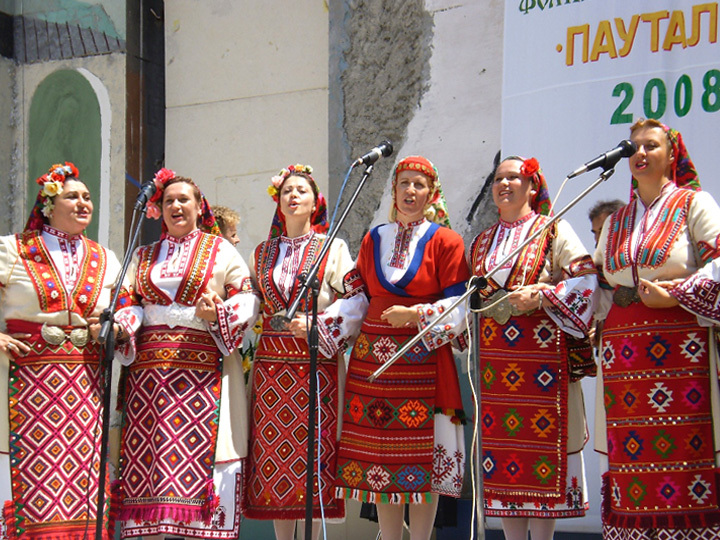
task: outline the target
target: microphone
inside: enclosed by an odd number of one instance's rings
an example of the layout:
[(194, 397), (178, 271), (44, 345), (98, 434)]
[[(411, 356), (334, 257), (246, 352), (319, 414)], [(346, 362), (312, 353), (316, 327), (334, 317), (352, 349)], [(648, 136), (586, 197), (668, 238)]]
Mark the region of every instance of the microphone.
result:
[(157, 188), (154, 181), (149, 181), (144, 183), (141, 187), (136, 200), (135, 206), (135, 210), (141, 210), (155, 193)]
[(637, 145), (630, 140), (622, 140), (616, 147), (588, 162), (568, 175), (568, 179), (573, 178), (590, 170), (601, 167), (605, 170), (613, 168), (620, 159), (624, 157), (629, 157), (635, 154), (637, 150)]
[(373, 164), (381, 157), (389, 157), (393, 152), (393, 147), (391, 142), (387, 140), (384, 140), (367, 153), (356, 160), (353, 164), (353, 168), (361, 164), (368, 166)]

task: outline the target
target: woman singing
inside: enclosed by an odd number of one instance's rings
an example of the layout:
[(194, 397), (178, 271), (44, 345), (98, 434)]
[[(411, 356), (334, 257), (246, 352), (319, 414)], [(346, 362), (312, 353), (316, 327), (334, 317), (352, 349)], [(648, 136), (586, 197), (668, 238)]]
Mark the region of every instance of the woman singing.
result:
[[(93, 205), (89, 191), (72, 162), (53, 166), (36, 181), (41, 187), (24, 233), (0, 238), (0, 288), (7, 333), (0, 333), (0, 367), (3, 398), (0, 402), (0, 500), (4, 501), (0, 537), (15, 540), (50, 538), (61, 540), (82, 540), (95, 531), (102, 424), (103, 384), (100, 365), (102, 347), (95, 340), (99, 331), (98, 317), (108, 305), (120, 266), (114, 254), (83, 235), (93, 216)], [(113, 526), (106, 523), (102, 538), (113, 539)], [(110, 501), (109, 492), (105, 496), (106, 512)], [(124, 294), (121, 305), (130, 300)]]
[(208, 203), (193, 181), (162, 168), (155, 177), (157, 190), (147, 209), (151, 217), (162, 214), (163, 232), (160, 241), (137, 249), (129, 272), (137, 304), (120, 311), (116, 319), (131, 337), (124, 360), (129, 366), (125, 402), (118, 498), (123, 538), (167, 534), (187, 537), (237, 539), (240, 522), (239, 510), (242, 460), (246, 455), (247, 422), (244, 407), (231, 407), (231, 403), (244, 403), (244, 382), (238, 356), (228, 356), (241, 342), (243, 333), (254, 321), (258, 300), (254, 294), (247, 266), (232, 245), (221, 237)]
[(461, 423), (464, 419), (458, 379), (450, 344), (465, 328), (463, 316), (454, 313), (440, 328), (435, 328), (419, 343), (371, 384), (366, 379), (461, 293), (469, 276), (462, 238), (450, 229), (437, 171), (430, 161), (420, 156), (409, 156), (397, 164), (392, 182), (393, 204), (389, 223), (374, 228), (363, 238), (357, 265), (370, 297), (370, 307), (350, 359), (338, 466), (337, 491), (339, 496), (377, 504), (378, 518), (383, 540), (399, 540), (402, 536), (404, 505), (410, 503), (410, 526), (413, 539), (430, 539), (440, 494), (459, 498), (463, 478), (465, 454)]
[[(276, 539), (293, 540), (297, 520), (305, 518), (306, 498), (307, 435), (310, 364), (307, 333), (309, 308), (304, 301), (286, 330), (274, 330), (271, 324), (272, 316), (283, 314), (299, 294), (298, 274), (309, 271), (326, 241), (326, 203), (307, 165), (296, 164), (282, 170), (272, 180), (269, 192), (277, 204), (269, 238), (255, 249), (253, 269), (255, 278), (263, 299), (263, 327), (256, 351), (253, 368), (251, 445), (244, 511), (249, 519), (273, 519)], [(313, 495), (313, 518), (339, 519), (345, 516), (344, 501), (334, 496), (338, 430), (338, 403), (342, 395), (345, 367), (342, 353), (357, 334), (367, 309), (367, 298), (346, 244), (341, 240), (334, 240), (317, 274), (320, 285), (318, 303), (319, 351), (317, 369), (319, 396), (317, 403), (320, 413), (316, 446), (319, 459), (314, 468), (316, 477)], [(313, 522), (313, 539), (320, 532), (319, 522)]]
[[(603, 476), (603, 535), (609, 539), (720, 539), (720, 496), (718, 492), (720, 449), (720, 418), (717, 341), (709, 320), (717, 319), (717, 308), (708, 277), (720, 255), (720, 209), (710, 195), (701, 191), (697, 176), (680, 134), (655, 120), (640, 120), (631, 127), (631, 138), (639, 150), (628, 160), (632, 177), (631, 203), (607, 219), (594, 257), (613, 293), (600, 341), (604, 407), (598, 408), (596, 446), (605, 459), (606, 471)], [(698, 272), (707, 263), (709, 269)]]

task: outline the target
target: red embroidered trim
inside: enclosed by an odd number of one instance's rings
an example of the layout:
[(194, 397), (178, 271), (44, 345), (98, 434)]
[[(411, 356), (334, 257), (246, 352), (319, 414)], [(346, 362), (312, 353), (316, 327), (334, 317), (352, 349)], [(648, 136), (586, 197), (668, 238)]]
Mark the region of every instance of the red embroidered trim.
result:
[[(200, 237), (194, 246), (190, 258), (190, 263), (178, 288), (174, 301), (183, 305), (193, 305), (204, 290), (211, 276), (211, 272), (207, 272), (214, 264), (222, 238), (205, 233), (201, 233)], [(162, 305), (169, 305), (173, 300), (151, 281), (150, 274), (152, 267), (157, 263), (161, 242), (157, 242), (151, 245), (141, 247), (138, 251), (138, 263), (136, 283), (138, 293), (150, 303)]]
[[(503, 288), (507, 288), (524, 283), (537, 283), (540, 274), (545, 264), (547, 256), (552, 246), (552, 241), (557, 231), (554, 223), (546, 232), (528, 244), (519, 254), (509, 277), (504, 287), (499, 284), (492, 279), (488, 280), (488, 286), (480, 293), (486, 297)], [(473, 274), (481, 276), (485, 274), (485, 261), (490, 255), (489, 250), (500, 223), (498, 223), (478, 235), (471, 246), (471, 267)], [(533, 224), (528, 232), (528, 236), (543, 226), (550, 218), (540, 215)]]
[[(265, 313), (273, 314), (288, 307), (294, 300), (299, 288), (296, 283), (290, 296), (286, 302), (273, 279), (272, 274), (278, 258), (280, 237), (269, 240), (258, 245), (255, 252), (255, 270), (258, 281), (258, 286), (262, 295)], [(299, 274), (309, 270), (325, 242), (326, 237), (313, 234), (307, 245), (297, 272)], [(319, 269), (317, 276), (318, 281), (322, 283), (327, 262), (327, 257)], [(299, 311), (305, 311), (304, 300), (299, 307)]]
[[(605, 253), (605, 266), (609, 273), (615, 273), (634, 264), (644, 267), (655, 268), (663, 266), (666, 262), (673, 245), (679, 236), (686, 222), (687, 212), (696, 192), (683, 189), (675, 189), (664, 202), (661, 210), (653, 222), (649, 224), (634, 253), (630, 250), (638, 202), (629, 204), (613, 214), (611, 218)], [(635, 260), (635, 253), (639, 255), (639, 260)]]
[(18, 252), (31, 279), (43, 312), (56, 312), (70, 309), (86, 317), (92, 313), (102, 290), (107, 265), (106, 254), (105, 250), (98, 244), (84, 237), (85, 256), (76, 285), (72, 292), (72, 306), (69, 306), (68, 298), (62, 280), (42, 239), (40, 231), (27, 231), (16, 236)]

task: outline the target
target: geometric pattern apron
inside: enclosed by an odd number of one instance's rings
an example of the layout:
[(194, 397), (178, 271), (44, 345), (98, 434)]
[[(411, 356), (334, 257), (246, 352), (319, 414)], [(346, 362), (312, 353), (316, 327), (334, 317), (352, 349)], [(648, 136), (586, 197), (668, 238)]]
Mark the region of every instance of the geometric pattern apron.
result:
[[(8, 332), (27, 332), (33, 335), (24, 341), (31, 347), (31, 351), (19, 358), (11, 358), (9, 375), (10, 455), (12, 486), (12, 506), (3, 510), (9, 539), (27, 540), (81, 540), (88, 534), (93, 535), (95, 529), (100, 453), (102, 406), (99, 364), (101, 349), (96, 342), (88, 342), (84, 347), (77, 347), (68, 339), (60, 345), (50, 345), (38, 334), (39, 326), (31, 324), (26, 327), (22, 321), (8, 321)], [(107, 482), (104, 538), (112, 537), (113, 533), (108, 531), (107, 517), (110, 501), (109, 486)]]
[[(242, 513), (250, 519), (304, 519), (306, 499), (309, 396), (309, 352), (306, 340), (296, 338), (288, 332), (277, 332), (270, 327), (270, 316), (263, 318), (263, 329), (254, 360), (253, 375), (252, 429)], [(327, 359), (318, 354), (317, 365), (320, 420), (320, 437), (315, 436), (315, 447), (313, 493), (313, 518), (322, 518), (318, 489), (318, 476), (322, 484), (322, 503), (325, 518), (343, 518), (345, 514), (344, 500), (334, 498), (334, 484), (336, 465), (338, 392), (337, 388), (338, 368), (336, 359)], [(318, 475), (318, 450), (320, 451), (320, 470)]]
[[(528, 314), (513, 317), (504, 325), (498, 324), (493, 318), (481, 318), (480, 341), (480, 367), (482, 390), (482, 409), (484, 490), (486, 499), (500, 500), (505, 504), (533, 503), (550, 506), (565, 502), (567, 473), (568, 385), (569, 377), (564, 333), (549, 319), (543, 309)], [(584, 515), (582, 507), (571, 510), (577, 515)]]
[(374, 503), (416, 503), (429, 502), (432, 492), (459, 497), (465, 456), (456, 450), (457, 441), (452, 440), (455, 430), (447, 431), (448, 439), (436, 439), (435, 419), (437, 413), (450, 414), (456, 423), (460, 423), (461, 410), (437, 410), (439, 377), (439, 366), (450, 366), (445, 376), (457, 380), (450, 345), (445, 345), (434, 351), (428, 351), (421, 340), (371, 384), (366, 378), (393, 356), (418, 330), (408, 327), (394, 328), (379, 317), (389, 305), (407, 305), (422, 303), (425, 299), (414, 297), (375, 296), (371, 298), (368, 313), (352, 352), (346, 385), (343, 426), (336, 483), (338, 496)]
[(609, 469), (603, 479), (604, 500), (603, 521), (606, 526), (622, 529), (693, 529), (704, 538), (703, 528), (720, 523), (718, 471), (715, 466), (709, 380), (718, 374), (709, 374), (708, 345), (708, 329), (699, 327), (695, 316), (680, 308), (654, 309), (636, 302), (625, 308), (613, 305), (606, 320), (602, 337), (602, 354)]
[[(122, 497), (120, 519), (126, 522), (122, 537), (131, 536), (132, 520), (138, 525), (144, 522), (161, 522), (167, 519), (180, 523), (177, 527), (161, 524), (162, 532), (181, 534), (183, 523), (196, 522), (211, 523), (219, 506), (213, 484), (213, 467), (217, 437), (222, 371), (222, 358), (209, 332), (183, 327), (150, 326), (141, 328), (137, 349), (137, 357), (129, 368), (122, 441), (120, 492), (117, 496)], [(187, 530), (184, 534), (204, 536), (197, 531)]]

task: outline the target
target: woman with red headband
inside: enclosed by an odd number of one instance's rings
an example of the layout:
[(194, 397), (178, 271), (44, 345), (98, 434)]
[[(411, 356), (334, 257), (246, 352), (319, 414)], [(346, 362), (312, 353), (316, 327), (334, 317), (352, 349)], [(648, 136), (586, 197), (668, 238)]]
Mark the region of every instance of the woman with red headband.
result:
[[(720, 314), (711, 277), (720, 255), (720, 209), (710, 195), (700, 190), (697, 174), (679, 133), (654, 120), (640, 120), (631, 127), (631, 139), (639, 149), (628, 161), (633, 181), (630, 204), (610, 216), (605, 222), (595, 256), (609, 287), (605, 309), (596, 315), (605, 319), (600, 352), (604, 406), (597, 407), (597, 450), (602, 453), (606, 471), (603, 476), (603, 535), (610, 539), (720, 539), (720, 418), (717, 341), (714, 333)], [(709, 268), (698, 272), (707, 263)]]
[[(307, 477), (307, 438), (310, 361), (307, 336), (309, 306), (303, 299), (287, 330), (274, 330), (271, 323), (273, 316), (283, 315), (299, 294), (298, 276), (310, 270), (326, 240), (326, 204), (308, 165), (296, 164), (283, 169), (272, 179), (268, 191), (277, 205), (268, 240), (256, 247), (251, 268), (263, 300), (263, 325), (253, 364), (250, 448), (247, 482), (244, 494), (244, 513), (247, 518), (273, 520), (276, 538), (280, 540), (293, 540), (297, 521), (305, 517)], [(345, 365), (342, 353), (357, 334), (367, 309), (363, 286), (344, 240), (334, 240), (319, 268), (318, 325), (319, 354), (317, 360), (319, 422), (317, 424), (315, 476), (313, 499), (313, 539), (320, 533), (319, 520), (345, 518), (344, 500), (335, 499), (333, 482), (336, 469), (339, 398), (344, 380)]]
[[(75, 165), (66, 162), (54, 166), (36, 181), (41, 187), (24, 233), (0, 238), (0, 286), (7, 333), (0, 333), (0, 383), (4, 396), (0, 404), (0, 500), (3, 504), (0, 537), (15, 540), (46, 538), (61, 540), (82, 540), (95, 526), (100, 472), (99, 468), (103, 409), (103, 387), (100, 361), (104, 349), (95, 341), (99, 331), (98, 318), (109, 303), (120, 265), (113, 253), (83, 235), (94, 213), (90, 194)], [(114, 538), (113, 526), (106, 521), (102, 537), (107, 540)], [(104, 512), (108, 515), (110, 499), (108, 490)], [(127, 295), (122, 295), (121, 305), (128, 301)]]
[(393, 204), (389, 223), (374, 228), (363, 238), (357, 265), (370, 297), (370, 307), (350, 359), (338, 466), (337, 491), (339, 496), (377, 504), (378, 519), (383, 540), (399, 540), (402, 536), (404, 505), (410, 503), (410, 526), (413, 540), (430, 538), (440, 494), (459, 498), (462, 483), (465, 457), (462, 424), (465, 420), (456, 370), (450, 342), (463, 337), (464, 318), (455, 312), (371, 384), (366, 379), (464, 291), (469, 275), (462, 238), (450, 228), (437, 170), (429, 160), (420, 156), (409, 156), (396, 165), (392, 186)]
[[(476, 237), (470, 251), (472, 272), (480, 277), (494, 271), (480, 295), (485, 298), (478, 339), (481, 387), (484, 490), (486, 515), (501, 517), (506, 540), (527, 540), (528, 529), (533, 540), (552, 540), (556, 518), (583, 516), (587, 508), (582, 450), (587, 439), (582, 392), (579, 380), (586, 371), (593, 372), (594, 365), (590, 344), (585, 338), (592, 318), (597, 280), (597, 273), (591, 258), (568, 223), (561, 220), (548, 226), (550, 206), (547, 184), (537, 161), (513, 156), (502, 161), (495, 172), (492, 188), (493, 199), (499, 211), (499, 222)], [(525, 240), (536, 232), (541, 233), (517, 254), (503, 263)]]
[(242, 463), (247, 453), (247, 423), (243, 371), (238, 357), (230, 353), (241, 344), (244, 331), (253, 323), (259, 303), (253, 290), (248, 267), (230, 242), (223, 239), (209, 206), (195, 182), (163, 168), (153, 178), (157, 188), (145, 211), (152, 218), (162, 217), (162, 236), (158, 242), (137, 248), (128, 275), (133, 285), (135, 304), (118, 312), (116, 318), (130, 338), (124, 352), (123, 363), (128, 365), (119, 477), (114, 494), (122, 524), (121, 538), (167, 535), (198, 538), (233, 539), (239, 536)]

